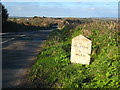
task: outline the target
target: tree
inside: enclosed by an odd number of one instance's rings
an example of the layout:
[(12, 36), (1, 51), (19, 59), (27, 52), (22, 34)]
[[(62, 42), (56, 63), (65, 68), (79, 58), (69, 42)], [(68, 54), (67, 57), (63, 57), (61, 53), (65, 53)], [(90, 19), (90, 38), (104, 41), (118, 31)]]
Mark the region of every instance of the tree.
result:
[(34, 16), (33, 19), (38, 18), (38, 16)]
[(0, 5), (1, 7), (2, 5), (2, 23), (5, 23), (7, 21), (8, 17), (8, 12), (6, 8), (5, 9), (4, 4), (3, 6), (1, 2)]

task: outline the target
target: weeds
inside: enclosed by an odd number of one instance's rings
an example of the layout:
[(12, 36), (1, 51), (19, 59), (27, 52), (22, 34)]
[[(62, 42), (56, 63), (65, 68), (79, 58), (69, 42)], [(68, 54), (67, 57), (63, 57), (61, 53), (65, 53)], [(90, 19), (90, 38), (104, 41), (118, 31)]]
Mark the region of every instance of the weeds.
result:
[[(113, 21), (107, 21), (97, 20), (92, 23), (87, 23), (72, 27), (72, 25), (65, 26), (62, 30), (56, 30), (52, 32), (49, 38), (44, 44), (45, 45), (41, 51), (36, 62), (31, 69), (31, 71), (29, 75), (29, 77), (33, 83), (37, 81), (38, 82), (40, 82), (40, 79), (44, 80), (47, 86), (48, 87), (67, 88), (119, 88), (120, 86), (120, 82), (118, 78), (119, 74), (118, 69), (120, 69), (119, 65), (120, 61), (119, 62), (120, 56), (118, 50), (119, 42), (118, 38), (120, 37), (117, 28), (117, 23)], [(92, 42), (92, 46), (91, 63), (90, 65), (72, 64), (71, 64), (70, 60), (71, 46), (71, 42), (72, 38), (77, 36), (80, 34), (82, 34), (89, 38)]]

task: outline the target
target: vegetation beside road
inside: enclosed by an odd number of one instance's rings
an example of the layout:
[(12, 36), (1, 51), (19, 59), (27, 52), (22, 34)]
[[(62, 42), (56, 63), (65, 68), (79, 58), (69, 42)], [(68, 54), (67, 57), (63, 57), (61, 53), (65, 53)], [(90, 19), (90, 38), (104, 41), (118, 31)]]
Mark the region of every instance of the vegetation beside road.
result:
[[(65, 25), (71, 23), (75, 23), (77, 24), (84, 23), (82, 19), (78, 18), (57, 18), (43, 17), (39, 17), (35, 16), (33, 17), (9, 17), (7, 21), (3, 26), (4, 27), (3, 30), (4, 28), (3, 32), (19, 32), (24, 31), (39, 30), (47, 30), (56, 28), (60, 29), (64, 28)], [(92, 21), (91, 19), (87, 20), (86, 18), (86, 22), (90, 22)]]
[[(119, 73), (120, 65), (119, 67), (120, 60), (119, 62), (120, 56), (118, 52), (118, 47), (120, 47), (120, 32), (118, 31), (119, 25), (118, 27), (118, 22), (115, 20), (91, 19), (83, 18), (85, 19), (75, 18), (57, 18), (37, 17), (37, 16), (29, 18), (9, 18), (8, 20), (8, 16), (7, 11), (3, 5), (2, 7), (2, 20), (3, 32), (15, 32), (22, 31), (48, 29), (52, 28), (57, 25), (59, 29), (53, 30), (51, 34), (48, 39), (43, 45), (43, 47), (39, 54), (35, 63), (32, 67), (29, 73), (29, 79), (32, 83), (33, 84), (28, 87), (45, 88), (97, 88), (120, 88)], [(70, 61), (71, 47), (71, 39), (79, 35), (80, 34), (81, 34), (92, 40), (92, 48), (91, 61), (90, 65), (73, 64), (72, 65)]]
[[(65, 27), (59, 30), (54, 30), (51, 34), (48, 39), (43, 45), (43, 49), (41, 50), (39, 55), (38, 55), (36, 63), (33, 65), (29, 74), (29, 78), (35, 87), (44, 87), (67, 88), (119, 88), (120, 86), (119, 76), (119, 72), (118, 70), (120, 69), (119, 62), (120, 56), (118, 52), (118, 47), (120, 47), (119, 40), (120, 36), (120, 32), (118, 32), (118, 25), (117, 21), (105, 20), (98, 20), (94, 19), (93, 22), (89, 23), (79, 24), (73, 24), (65, 25)], [(90, 65), (73, 64), (72, 65), (70, 61), (71, 47), (71, 39), (79, 35), (80, 34), (81, 34), (92, 40), (92, 48), (91, 61)]]

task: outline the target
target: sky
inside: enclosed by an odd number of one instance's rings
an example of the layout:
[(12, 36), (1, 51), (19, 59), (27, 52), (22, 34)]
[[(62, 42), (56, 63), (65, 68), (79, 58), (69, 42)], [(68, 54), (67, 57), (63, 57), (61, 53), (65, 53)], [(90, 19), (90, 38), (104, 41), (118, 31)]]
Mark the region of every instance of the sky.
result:
[(120, 0), (1, 0), (3, 3), (3, 1), (6, 2), (118, 2)]
[(38, 1), (34, 2), (19, 2), (21, 1), (16, 2), (18, 0), (13, 0), (11, 1), (16, 1), (14, 2), (8, 2), (6, 1), (2, 2), (5, 7), (7, 8), (9, 15), (9, 16), (13, 16), (28, 17), (38, 16), (53, 17), (79, 17), (83, 18), (92, 17), (118, 17), (118, 2), (77, 2), (78, 1), (76, 0), (76, 2), (37, 2)]

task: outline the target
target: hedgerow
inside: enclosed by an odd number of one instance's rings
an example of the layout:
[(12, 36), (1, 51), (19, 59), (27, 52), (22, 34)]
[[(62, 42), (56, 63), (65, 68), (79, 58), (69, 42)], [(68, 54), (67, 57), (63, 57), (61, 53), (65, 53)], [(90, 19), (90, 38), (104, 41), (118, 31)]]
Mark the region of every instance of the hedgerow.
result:
[[(38, 56), (38, 58), (36, 62), (32, 67), (30, 72), (29, 75), (30, 80), (35, 84), (42, 81), (43, 84), (44, 82), (44, 87), (48, 87), (53, 88), (53, 87), (60, 88), (119, 88), (120, 86), (119, 76), (119, 72), (118, 70), (120, 69), (119, 62), (120, 56), (118, 52), (119, 42), (120, 42), (118, 38), (120, 37), (119, 34), (118, 29), (117, 22), (113, 21), (109, 21), (97, 20), (92, 23), (81, 24), (77, 26), (77, 25), (70, 24), (72, 25), (67, 25), (61, 30), (54, 30), (49, 37), (47, 41), (43, 44), (43, 48)], [(71, 39), (79, 35), (80, 34), (81, 34), (92, 40), (92, 49), (90, 65), (73, 64), (72, 65), (70, 61), (71, 47)], [(39, 85), (35, 87), (39, 87)]]

